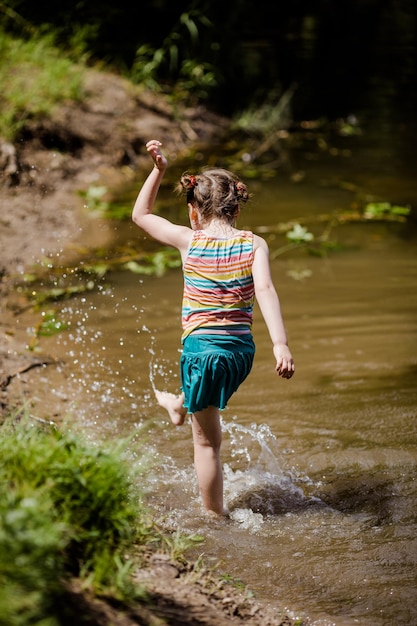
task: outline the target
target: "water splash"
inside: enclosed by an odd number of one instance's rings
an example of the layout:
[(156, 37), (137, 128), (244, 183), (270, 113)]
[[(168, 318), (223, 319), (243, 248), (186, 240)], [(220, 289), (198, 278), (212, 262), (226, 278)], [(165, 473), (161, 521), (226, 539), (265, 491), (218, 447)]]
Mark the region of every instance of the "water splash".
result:
[[(221, 422), (224, 435), (223, 440), (222, 457), (231, 459), (223, 465), (224, 479), (225, 501), (230, 512), (230, 519), (251, 532), (259, 531), (267, 516), (283, 515), (309, 506), (316, 500), (306, 496), (301, 488), (294, 482), (295, 477), (288, 469), (284, 469), (284, 462), (277, 439), (267, 424), (253, 424), (246, 426), (238, 422), (236, 417), (227, 422), (222, 415)], [(155, 355), (155, 340), (148, 351), (151, 356), (149, 364), (149, 381), (154, 392), (160, 387), (155, 378), (160, 379), (164, 384), (172, 380), (173, 374), (168, 365)], [(175, 474), (176, 489), (179, 481), (185, 490), (178, 468), (176, 472), (171, 472), (171, 479)], [(187, 473), (187, 482), (195, 483), (194, 469), (190, 467), (192, 477)]]
[(172, 381), (176, 381), (177, 389), (173, 392), (178, 393), (179, 384), (178, 379), (178, 371), (173, 371), (170, 361), (166, 361), (161, 357), (157, 358), (155, 348), (155, 337), (151, 335), (151, 345), (148, 350), (150, 356), (149, 365), (149, 380), (154, 393), (162, 388), (156, 384), (155, 379), (158, 377), (162, 382), (164, 389), (172, 385)]
[(247, 427), (237, 422), (236, 416), (232, 422), (225, 422), (222, 418), (222, 426), (223, 432), (229, 436), (231, 450), (230, 453), (234, 461), (234, 465), (242, 470), (242, 466), (251, 467), (261, 468), (268, 472), (272, 472), (281, 477), (285, 474), (282, 468), (283, 462), (277, 439), (267, 424), (258, 424), (254, 423)]
[(258, 513), (254, 513), (251, 509), (245, 509), (237, 508), (230, 512), (230, 519), (240, 525), (240, 527), (253, 533), (260, 531), (262, 527), (264, 522), (264, 518), (262, 514)]
[(254, 530), (258, 529), (265, 517), (285, 514), (308, 507), (317, 500), (306, 496), (303, 491), (294, 481), (294, 477), (290, 471), (282, 468), (284, 464), (280, 453), (277, 439), (266, 424), (253, 424), (247, 427), (235, 421), (223, 424), (223, 431), (229, 435), (230, 455), (233, 460), (233, 469), (231, 464), (224, 464), (225, 491), (226, 500), (231, 513), (231, 518), (246, 527)]

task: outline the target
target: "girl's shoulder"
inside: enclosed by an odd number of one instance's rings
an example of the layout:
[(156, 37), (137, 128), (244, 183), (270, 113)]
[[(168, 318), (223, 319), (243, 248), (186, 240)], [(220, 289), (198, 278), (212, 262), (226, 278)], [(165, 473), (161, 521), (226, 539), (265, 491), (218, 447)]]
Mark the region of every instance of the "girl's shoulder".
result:
[(267, 252), (268, 250), (268, 245), (264, 238), (260, 236), (253, 233), (253, 241), (254, 251), (255, 251), (259, 248), (260, 248)]

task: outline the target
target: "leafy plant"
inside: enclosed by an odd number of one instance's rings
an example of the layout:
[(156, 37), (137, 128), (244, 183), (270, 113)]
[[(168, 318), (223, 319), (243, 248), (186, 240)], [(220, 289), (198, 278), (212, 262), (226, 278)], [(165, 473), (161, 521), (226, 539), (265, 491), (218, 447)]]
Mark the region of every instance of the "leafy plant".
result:
[(128, 263), (124, 264), (124, 268), (134, 273), (161, 276), (165, 274), (168, 269), (180, 267), (181, 261), (176, 250), (169, 248), (165, 248), (145, 257), (146, 264), (140, 263), (134, 260), (129, 261)]
[(52, 336), (61, 332), (68, 329), (68, 325), (65, 321), (61, 320), (57, 317), (56, 311), (52, 310), (49, 310), (42, 313), (42, 320), (38, 325), (36, 330), (36, 334), (38, 337), (45, 336)]
[(363, 215), (365, 219), (386, 219), (392, 217), (405, 217), (410, 215), (411, 209), (407, 207), (397, 205), (393, 205), (388, 202), (372, 202), (368, 203), (364, 206)]
[(130, 78), (134, 81), (142, 84), (149, 89), (156, 91), (162, 91), (164, 83), (175, 83), (175, 90), (178, 98), (199, 100), (207, 97), (212, 89), (217, 86), (216, 72), (211, 64), (200, 60), (190, 53), (190, 49), (198, 50), (199, 37), (201, 29), (211, 27), (211, 23), (201, 11), (195, 9), (182, 13), (172, 30), (164, 40), (159, 48), (146, 43), (137, 48), (135, 59), (130, 70)]
[(51, 336), (62, 332), (68, 329), (69, 325), (63, 320), (59, 319), (55, 310), (50, 309), (42, 312), (42, 318), (35, 328), (35, 331), (29, 343), (29, 350), (35, 350), (38, 345), (38, 341), (40, 337)]
[(10, 483), (12, 476), (4, 474), (3, 467), (0, 475), (3, 488), (0, 500), (0, 624), (10, 626), (25, 626), (30, 623), (40, 623), (50, 626), (58, 625), (57, 619), (51, 617), (51, 610), (54, 604), (59, 602), (62, 594), (61, 580), (64, 574), (63, 551), (67, 543), (66, 528), (65, 524), (55, 518), (51, 513), (52, 502), (45, 491), (34, 489), (27, 485), (14, 485)]
[[(117, 570), (126, 565), (125, 552), (136, 541), (138, 524), (148, 524), (137, 487), (138, 476), (134, 477), (134, 468), (124, 460), (122, 451), (126, 443), (121, 441), (111, 449), (86, 444), (80, 437), (51, 428), (39, 428), (26, 417), (17, 423), (10, 419), (1, 426), (0, 451), (0, 481), (8, 498), (2, 498), (0, 526), (0, 549), (10, 550), (9, 544), (14, 536), (15, 564), (24, 568), (28, 559), (39, 560), (38, 569), (51, 562), (51, 569), (62, 568), (69, 574), (88, 576), (95, 587), (114, 586)], [(28, 517), (38, 521), (35, 526), (26, 526)], [(27, 585), (31, 586), (29, 573), (25, 573)], [(1, 574), (8, 577), (12, 576), (8, 569)]]
[(72, 604), (67, 595), (68, 581), (76, 575), (82, 588), (110, 596), (119, 601), (144, 600), (145, 591), (133, 583), (132, 568), (142, 563), (150, 549), (159, 550), (173, 559), (184, 561), (184, 551), (201, 543), (203, 538), (197, 535), (183, 536), (178, 531), (172, 535), (161, 533), (142, 502), (141, 478), (151, 463), (146, 456), (132, 465), (127, 440), (121, 440), (106, 446), (88, 443), (79, 435), (69, 431), (63, 433), (54, 426), (20, 414), (8, 416), (0, 427), (0, 626), (26, 626), (33, 623), (42, 626), (58, 626), (63, 623), (75, 623), (79, 616), (72, 615)]

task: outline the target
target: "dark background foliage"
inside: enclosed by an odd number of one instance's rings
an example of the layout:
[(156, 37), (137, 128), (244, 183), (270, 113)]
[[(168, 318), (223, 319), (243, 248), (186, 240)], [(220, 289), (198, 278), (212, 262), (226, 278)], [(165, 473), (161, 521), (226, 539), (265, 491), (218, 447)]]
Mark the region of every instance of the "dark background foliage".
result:
[[(129, 0), (59, 0), (8, 0), (0, 3), (0, 15), (7, 29), (28, 35), (33, 27), (53, 30), (58, 44), (70, 47), (79, 38), (92, 60), (102, 60), (117, 69), (128, 73), (137, 57), (137, 49), (145, 43), (156, 49), (161, 47), (169, 34), (174, 32), (179, 59), (190, 59), (209, 64), (214, 69), (217, 85), (210, 93), (210, 104), (221, 112), (229, 114), (263, 99), (267, 93), (282, 93), (294, 87), (293, 112), (294, 117), (344, 116), (368, 108), (376, 109), (383, 115), (413, 115), (416, 99), (417, 10), (415, 0), (294, 0), (290, 1), (250, 0), (142, 0), (133, 3)], [(175, 84), (178, 67), (161, 67), (160, 81)], [(197, 24), (198, 36), (194, 38), (179, 20), (180, 15), (186, 13)]]

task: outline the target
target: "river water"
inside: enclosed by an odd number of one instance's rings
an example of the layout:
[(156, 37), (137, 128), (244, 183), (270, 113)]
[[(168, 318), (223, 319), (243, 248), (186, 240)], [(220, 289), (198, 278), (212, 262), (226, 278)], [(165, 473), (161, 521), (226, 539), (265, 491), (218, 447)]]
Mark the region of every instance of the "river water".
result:
[[(60, 315), (72, 324), (68, 332), (42, 340), (42, 348), (63, 360), (54, 375), (49, 367), (41, 374), (49, 392), (49, 405), (66, 395), (69, 415), (93, 438), (112, 439), (134, 434), (130, 445), (139, 462), (145, 447), (153, 465), (144, 485), (147, 501), (164, 527), (206, 537), (192, 556), (204, 555), (207, 562), (248, 585), (257, 598), (321, 626), (401, 626), (417, 624), (417, 288), (416, 236), (410, 224), (390, 222), (349, 223), (334, 227), (329, 236), (341, 246), (324, 256), (311, 256), (302, 248), (278, 255), (272, 261), (272, 271), (280, 297), (297, 373), (290, 382), (277, 378), (270, 343), (259, 310), (255, 310), (254, 335), (257, 349), (253, 371), (223, 414), (224, 435), (223, 454), (226, 499), (232, 513), (230, 522), (208, 521), (202, 512), (193, 469), (190, 425), (175, 429), (153, 399), (153, 387), (177, 391), (182, 280), (180, 269), (172, 269), (159, 278), (124, 272), (112, 273), (97, 290), (62, 303)], [(239, 226), (257, 228), (268, 239), (272, 252), (286, 243), (284, 236), (273, 232), (276, 224), (299, 218), (318, 237), (327, 225), (316, 220), (317, 216), (350, 209), (360, 196), (417, 206), (414, 163), (403, 142), (384, 142), (377, 134), (353, 141), (353, 151), (293, 154), (293, 168), (302, 173), (297, 184), (284, 171), (268, 182), (252, 181), (253, 200), (243, 211)], [(118, 239), (144, 239), (132, 224), (116, 225)], [(38, 414), (48, 411), (48, 402), (38, 401)]]

